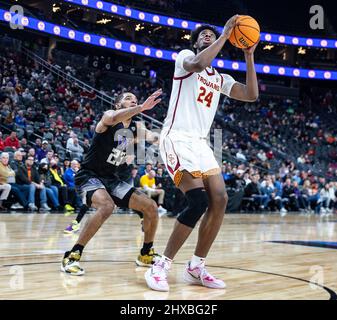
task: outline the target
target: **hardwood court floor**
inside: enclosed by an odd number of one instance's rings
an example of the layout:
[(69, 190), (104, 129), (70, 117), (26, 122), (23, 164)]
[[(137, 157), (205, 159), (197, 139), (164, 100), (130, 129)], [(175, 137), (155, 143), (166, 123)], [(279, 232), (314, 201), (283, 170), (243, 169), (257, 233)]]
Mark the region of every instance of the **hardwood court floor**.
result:
[[(82, 264), (86, 271), (85, 275), (81, 277), (69, 276), (59, 271), (60, 262), (64, 251), (71, 248), (78, 235), (64, 235), (63, 230), (72, 217), (65, 217), (59, 214), (0, 214), (0, 299), (120, 299), (124, 300), (141, 299), (179, 299), (224, 299), (336, 299), (337, 285), (337, 257), (336, 216), (327, 217), (288, 215), (283, 218), (277, 215), (239, 215), (227, 214), (218, 237), (209, 255), (207, 262), (209, 271), (227, 282), (227, 290), (215, 290), (183, 284), (182, 271), (186, 262), (193, 253), (197, 234), (196, 229), (177, 256), (169, 277), (171, 289), (169, 293), (153, 292), (146, 287), (144, 276), (145, 268), (136, 267), (134, 260), (142, 243), (142, 235), (138, 215), (115, 215), (110, 218), (85, 249)], [(166, 217), (160, 219), (155, 247), (159, 253), (163, 251), (175, 220)], [(283, 243), (274, 243), (269, 241), (310, 241), (329, 242), (324, 244), (315, 242), (311, 246)]]

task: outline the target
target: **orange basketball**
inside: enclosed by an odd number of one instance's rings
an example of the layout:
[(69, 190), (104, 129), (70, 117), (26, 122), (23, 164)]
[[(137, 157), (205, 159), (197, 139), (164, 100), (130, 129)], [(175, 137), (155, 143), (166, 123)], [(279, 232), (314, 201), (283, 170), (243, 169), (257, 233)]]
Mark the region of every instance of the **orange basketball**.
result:
[(229, 40), (233, 46), (241, 49), (248, 48), (252, 46), (259, 40), (260, 34), (260, 28), (258, 22), (253, 18), (249, 16), (243, 15), (237, 19), (237, 23), (232, 32), (229, 38)]

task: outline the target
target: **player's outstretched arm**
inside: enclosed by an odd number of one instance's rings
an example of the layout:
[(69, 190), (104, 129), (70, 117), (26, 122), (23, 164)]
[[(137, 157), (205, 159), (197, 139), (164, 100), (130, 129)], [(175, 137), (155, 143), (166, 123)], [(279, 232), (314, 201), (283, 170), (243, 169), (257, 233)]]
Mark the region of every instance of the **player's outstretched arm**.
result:
[(119, 123), (129, 119), (138, 114), (146, 110), (150, 110), (162, 100), (157, 98), (162, 94), (162, 89), (159, 89), (152, 94), (142, 105), (139, 105), (125, 109), (113, 110), (109, 110), (105, 112), (102, 118), (98, 124), (96, 128), (96, 132), (104, 132), (108, 126), (113, 126)]
[(230, 36), (233, 29), (236, 23), (236, 21), (239, 15), (235, 15), (228, 20), (224, 28), (222, 33), (218, 39), (211, 45), (197, 54), (196, 56), (190, 56), (185, 58), (183, 64), (184, 69), (189, 72), (199, 72), (203, 71), (206, 67), (210, 66), (212, 62), (216, 57)]
[(244, 84), (237, 82), (234, 84), (231, 90), (230, 97), (237, 100), (249, 102), (253, 102), (256, 101), (259, 95), (257, 76), (256, 74), (254, 62), (254, 52), (258, 44), (257, 42), (255, 45), (247, 49), (243, 49), (245, 55), (246, 65), (246, 84)]

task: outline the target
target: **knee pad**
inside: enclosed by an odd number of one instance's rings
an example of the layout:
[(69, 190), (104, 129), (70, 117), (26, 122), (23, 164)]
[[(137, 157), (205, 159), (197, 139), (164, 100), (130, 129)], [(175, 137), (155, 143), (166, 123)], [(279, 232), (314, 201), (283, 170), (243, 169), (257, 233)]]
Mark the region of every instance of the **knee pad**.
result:
[(192, 228), (194, 228), (196, 224), (206, 210), (208, 206), (208, 197), (206, 192), (204, 188), (197, 188), (186, 192), (186, 196), (188, 204), (187, 208), (183, 210), (177, 219), (180, 223)]

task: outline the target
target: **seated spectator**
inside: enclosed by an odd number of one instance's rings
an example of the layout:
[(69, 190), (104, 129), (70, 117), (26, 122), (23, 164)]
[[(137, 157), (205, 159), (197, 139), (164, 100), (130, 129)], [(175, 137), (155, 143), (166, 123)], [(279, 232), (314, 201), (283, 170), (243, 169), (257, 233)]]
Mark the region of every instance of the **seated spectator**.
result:
[(254, 199), (254, 205), (256, 209), (262, 209), (266, 208), (268, 203), (269, 199), (268, 195), (263, 194), (263, 193), (259, 185), (259, 175), (257, 174), (253, 174), (251, 178), (252, 181), (246, 186), (244, 190), (245, 192), (245, 197), (249, 197)]
[(24, 114), (22, 110), (18, 111), (18, 113), (15, 118), (15, 123), (18, 127), (23, 128), (25, 128), (27, 124), (26, 125), (26, 120), (24, 116)]
[(86, 154), (88, 151), (90, 147), (90, 143), (89, 139), (85, 138), (84, 138), (83, 142), (83, 146), (82, 146), (84, 150), (84, 154)]
[(46, 157), (48, 150), (49, 142), (46, 140), (45, 139), (42, 143), (41, 147), (36, 150), (36, 152), (37, 158), (39, 162), (44, 158), (46, 158)]
[(27, 157), (30, 156), (34, 158), (34, 165), (37, 166), (38, 166), (39, 163), (38, 162), (35, 149), (34, 148), (30, 148), (29, 150), (28, 148)]
[(72, 128), (78, 128), (82, 130), (83, 128), (83, 122), (79, 116), (76, 116), (72, 124)]
[(2, 132), (0, 130), (0, 151), (3, 151), (5, 147), (4, 143), (3, 136)]
[(62, 115), (58, 115), (57, 117), (56, 124), (57, 128), (62, 129), (65, 127), (65, 121), (64, 123)]
[(127, 182), (131, 185), (136, 188), (140, 188), (140, 177), (138, 173), (138, 169), (137, 167), (133, 167), (131, 171), (131, 176), (129, 180)]
[(79, 210), (83, 205), (82, 201), (81, 199), (77, 193), (75, 187), (75, 182), (74, 178), (76, 174), (80, 167), (80, 165), (78, 161), (77, 160), (73, 160), (72, 159), (70, 168), (68, 168), (65, 172), (63, 176), (63, 179), (66, 184), (68, 188), (68, 192), (70, 199), (73, 199), (72, 205), (73, 203)]
[(11, 167), (15, 172), (17, 174), (19, 167), (23, 165), (23, 155), (21, 151), (16, 151), (14, 154), (14, 158), (11, 162), (10, 165)]
[(162, 189), (157, 188), (155, 178), (156, 174), (154, 170), (151, 170), (150, 172), (143, 175), (140, 179), (140, 185), (150, 198), (159, 196), (158, 197), (158, 213), (161, 215), (165, 214), (168, 211), (162, 207), (163, 203), (164, 203), (165, 191)]
[(288, 210), (297, 211), (299, 210), (299, 206), (296, 193), (295, 192), (295, 188), (293, 187), (291, 179), (287, 178), (285, 183), (283, 187), (283, 191), (282, 198), (286, 201), (286, 205), (288, 208)]
[(324, 187), (324, 188), (321, 189), (320, 194), (320, 201), (321, 205), (320, 212), (322, 214), (328, 214), (332, 213), (332, 208), (334, 207), (334, 203), (336, 199), (334, 190), (333, 185), (332, 183), (326, 183)]
[(5, 148), (8, 147), (13, 149), (16, 150), (20, 148), (19, 139), (18, 141), (17, 135), (15, 131), (12, 131), (8, 137), (4, 140), (4, 146)]
[(52, 185), (57, 187), (59, 192), (61, 196), (62, 203), (66, 211), (70, 212), (75, 210), (75, 209), (72, 205), (71, 207), (71, 202), (69, 199), (67, 186), (66, 185), (62, 178), (61, 172), (55, 159), (50, 160), (50, 166), (49, 170), (51, 174), (51, 179)]
[(281, 214), (287, 213), (286, 212), (282, 204), (281, 197), (277, 196), (277, 188), (275, 187), (271, 177), (268, 177), (267, 176), (265, 185), (262, 190), (264, 194), (268, 195), (269, 199), (268, 198), (268, 203), (267, 205), (272, 211), (279, 210)]
[(240, 148), (236, 154), (236, 158), (240, 160), (245, 161), (247, 160), (245, 155), (243, 153), (241, 149)]
[(77, 158), (81, 161), (83, 158), (84, 149), (79, 145), (79, 142), (77, 137), (75, 135), (72, 139), (68, 139), (66, 147), (67, 151), (70, 152), (71, 156), (72, 159)]
[(28, 186), (29, 190), (29, 195), (28, 206), (30, 210), (35, 211), (38, 209), (35, 204), (35, 194), (37, 188), (40, 192), (40, 201), (41, 203), (40, 208), (45, 211), (50, 211), (51, 209), (47, 204), (47, 199), (45, 186), (41, 180), (37, 170), (34, 165), (34, 157), (29, 156), (25, 162), (25, 165), (19, 167), (17, 177), (16, 176), (17, 183), (26, 186)]
[(15, 196), (15, 198), (19, 200), (19, 203), (14, 203), (11, 207), (11, 209), (23, 209), (28, 207), (28, 196), (25, 192), (25, 190), (15, 183), (15, 174), (14, 170), (10, 167), (8, 163), (9, 161), (9, 154), (6, 152), (2, 152), (0, 158), (0, 183), (4, 184), (7, 183), (11, 186), (10, 192)]
[(20, 141), (20, 146), (19, 150), (22, 149), (23, 149), (22, 153), (23, 151), (25, 155), (27, 154), (29, 149), (30, 149), (30, 146), (29, 146), (26, 138), (22, 138)]
[(46, 191), (47, 197), (51, 200), (54, 209), (59, 211), (63, 208), (60, 206), (59, 199), (59, 194), (58, 189), (57, 187), (52, 185), (51, 173), (50, 172), (49, 168), (49, 164), (45, 163), (41, 163), (39, 166), (39, 171), (40, 177), (43, 182), (46, 189)]
[(3, 205), (3, 201), (7, 199), (11, 190), (11, 186), (8, 182), (8, 177), (11, 175), (15, 175), (14, 171), (10, 169), (8, 165), (9, 159), (9, 154), (5, 152), (2, 152), (0, 158), (0, 193), (1, 191), (0, 199), (0, 210), (6, 210), (6, 209)]
[(260, 150), (257, 155), (258, 158), (263, 162), (267, 161), (267, 157), (264, 151), (262, 150)]
[(24, 188), (23, 189), (20, 185), (16, 184), (16, 177), (15, 179), (16, 174), (14, 170), (8, 165), (9, 157), (8, 153), (3, 152), (1, 155), (0, 168), (0, 179), (3, 181), (7, 181), (8, 185), (9, 183), (11, 187), (11, 192), (16, 198), (19, 202), (20, 203), (14, 203), (11, 207), (11, 209), (23, 209), (28, 207), (28, 190)]
[(63, 176), (65, 172), (69, 167), (70, 169), (70, 160), (66, 158), (65, 160), (64, 158), (63, 164), (64, 165), (60, 166), (60, 171), (62, 176)]
[(54, 152), (53, 150), (49, 150), (47, 153), (46, 157), (41, 160), (40, 163), (40, 164), (45, 163), (49, 165), (51, 160), (52, 160), (54, 156)]

